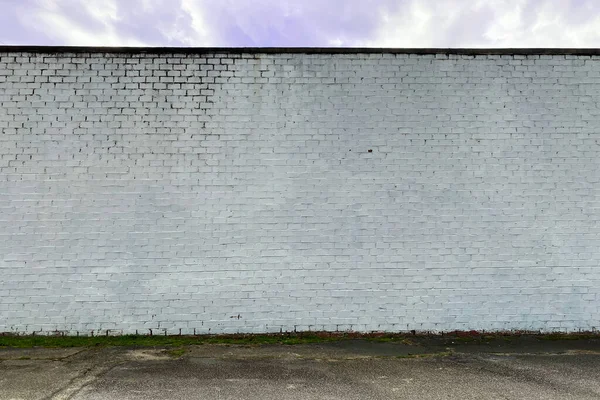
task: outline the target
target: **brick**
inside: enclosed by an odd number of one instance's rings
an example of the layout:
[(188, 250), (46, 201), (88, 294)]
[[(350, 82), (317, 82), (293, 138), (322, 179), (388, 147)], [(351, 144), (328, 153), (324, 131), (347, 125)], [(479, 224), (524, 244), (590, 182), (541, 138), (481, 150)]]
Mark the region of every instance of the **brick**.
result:
[(598, 182), (600, 65), (588, 56), (541, 55), (295, 54), (89, 54), (0, 53), (0, 332), (149, 333), (173, 334), (331, 330), (447, 331), (459, 329), (571, 331), (596, 329), (600, 315), (600, 251), (600, 198), (594, 184)]

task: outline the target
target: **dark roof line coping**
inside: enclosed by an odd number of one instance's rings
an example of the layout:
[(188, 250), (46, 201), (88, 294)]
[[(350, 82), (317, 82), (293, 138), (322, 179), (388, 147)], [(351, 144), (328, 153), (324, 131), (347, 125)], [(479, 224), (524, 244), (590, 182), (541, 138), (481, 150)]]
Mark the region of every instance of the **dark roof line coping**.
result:
[(79, 46), (41, 46), (19, 45), (5, 45), (0, 47), (0, 53), (15, 52), (44, 53), (92, 53), (155, 54), (205, 54), (214, 53), (237, 54), (400, 54), (433, 55), (441, 54), (450, 55), (565, 55), (590, 56), (600, 56), (600, 48), (384, 48), (344, 47), (340, 48), (330, 47), (101, 47)]

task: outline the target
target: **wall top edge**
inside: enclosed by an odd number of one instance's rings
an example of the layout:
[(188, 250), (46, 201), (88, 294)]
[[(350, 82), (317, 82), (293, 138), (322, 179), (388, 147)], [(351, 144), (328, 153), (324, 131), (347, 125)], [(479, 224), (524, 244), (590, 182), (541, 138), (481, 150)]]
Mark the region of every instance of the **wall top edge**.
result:
[(2, 45), (0, 49), (0, 53), (18, 52), (41, 53), (112, 53), (135, 54), (159, 54), (163, 53), (176, 54), (206, 54), (213, 53), (236, 54), (404, 54), (427, 55), (511, 55), (564, 55), (587, 56), (600, 56), (600, 48), (371, 48), (347, 47), (343, 48), (325, 47), (100, 47), (78, 46), (40, 46), (18, 45)]

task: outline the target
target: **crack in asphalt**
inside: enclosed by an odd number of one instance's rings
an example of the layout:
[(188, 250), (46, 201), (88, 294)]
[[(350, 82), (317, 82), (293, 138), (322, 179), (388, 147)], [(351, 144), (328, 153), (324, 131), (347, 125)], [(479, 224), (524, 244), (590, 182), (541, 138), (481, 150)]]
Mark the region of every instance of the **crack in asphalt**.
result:
[[(106, 360), (99, 365), (93, 365), (87, 368), (82, 372), (70, 380), (61, 388), (56, 390), (49, 395), (40, 400), (67, 400), (71, 399), (76, 395), (84, 388), (92, 383), (100, 377), (108, 373), (115, 368), (125, 363), (125, 359), (120, 358), (116, 360)], [(90, 350), (85, 349), (70, 356), (83, 353)]]

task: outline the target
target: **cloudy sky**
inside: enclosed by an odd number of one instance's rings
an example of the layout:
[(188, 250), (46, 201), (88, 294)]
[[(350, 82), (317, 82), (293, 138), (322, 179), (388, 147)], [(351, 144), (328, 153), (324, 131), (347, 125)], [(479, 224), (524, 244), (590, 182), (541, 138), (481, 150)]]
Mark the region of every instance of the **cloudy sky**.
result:
[(4, 44), (137, 46), (335, 46), (396, 47), (600, 47), (600, 0), (0, 0), (0, 42)]

